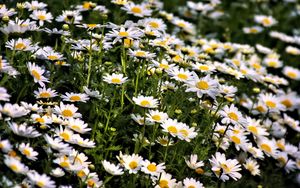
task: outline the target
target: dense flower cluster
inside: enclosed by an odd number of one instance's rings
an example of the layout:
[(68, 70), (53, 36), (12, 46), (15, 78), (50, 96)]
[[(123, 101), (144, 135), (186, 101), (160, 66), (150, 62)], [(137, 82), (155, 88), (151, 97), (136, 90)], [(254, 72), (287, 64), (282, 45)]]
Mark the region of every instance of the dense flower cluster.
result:
[[(300, 94), (295, 90), (299, 85), (300, 71), (296, 66), (285, 61), (287, 55), (299, 62), (300, 48), (300, 31), (293, 36), (271, 29), (280, 23), (275, 15), (253, 14), (251, 20), (240, 32), (244, 35), (259, 35), (264, 33), (268, 40), (281, 40), (284, 51), (257, 43), (253, 45), (234, 42), (227, 38), (219, 38), (213, 34), (202, 33), (204, 19), (210, 19), (217, 23), (227, 13), (221, 10), (223, 3), (219, 0), (196, 2), (188, 1), (178, 14), (165, 11), (163, 3), (159, 0), (143, 1), (139, 3), (125, 0), (113, 0), (101, 3), (84, 1), (58, 13), (46, 3), (35, 1), (18, 3), (14, 9), (4, 4), (0, 5), (1, 54), (0, 59), (0, 164), (0, 187), (89, 187), (156, 187), (161, 188), (172, 187), (201, 188), (263, 174), (265, 168), (276, 168), (283, 173), (296, 175), (300, 168), (300, 156), (299, 137)], [(300, 17), (299, 8), (289, 16)], [(286, 4), (298, 2), (285, 0)]]

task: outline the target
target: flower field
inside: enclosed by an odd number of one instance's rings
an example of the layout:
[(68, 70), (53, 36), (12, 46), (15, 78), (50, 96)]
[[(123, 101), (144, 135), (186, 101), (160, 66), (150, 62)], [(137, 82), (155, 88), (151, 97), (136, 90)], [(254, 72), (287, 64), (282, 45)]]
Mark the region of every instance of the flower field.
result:
[(296, 0), (205, 0), (201, 1), (169, 0), (105, 0), (99, 1), (42, 0), (38, 1), (4, 1), (0, 8), (0, 187), (81, 188), (112, 187), (199, 188), (220, 187), (291, 188), (300, 186), (300, 127), (299, 123), (300, 105), (300, 3)]

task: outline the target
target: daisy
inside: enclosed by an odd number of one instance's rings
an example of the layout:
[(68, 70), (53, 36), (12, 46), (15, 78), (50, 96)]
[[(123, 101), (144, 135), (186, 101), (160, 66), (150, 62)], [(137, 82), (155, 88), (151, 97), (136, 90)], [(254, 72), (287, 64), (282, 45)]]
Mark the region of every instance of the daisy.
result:
[(268, 109), (269, 112), (279, 113), (281, 111), (285, 111), (285, 106), (281, 103), (280, 102), (278, 99), (278, 97), (270, 93), (265, 93), (267, 94), (261, 94), (260, 93), (259, 98), (258, 100), (262, 102)]
[(263, 150), (261, 150), (258, 148), (252, 146), (252, 143), (248, 143), (246, 148), (247, 152), (251, 153), (254, 158), (263, 159), (264, 159), (264, 155), (262, 151)]
[(203, 63), (196, 62), (195, 64), (192, 64), (192, 68), (197, 71), (201, 71), (200, 72), (209, 74), (213, 72), (215, 72), (215, 66), (213, 64), (209, 63), (206, 64), (205, 62), (205, 64)]
[(59, 15), (56, 19), (57, 22), (64, 22), (70, 24), (79, 24), (82, 20), (82, 15), (80, 15), (80, 12), (75, 10), (74, 11), (68, 10), (66, 10), (62, 12), (62, 15)]
[(188, 167), (196, 171), (196, 172), (200, 170), (204, 165), (203, 161), (198, 161), (198, 157), (197, 154), (192, 154), (189, 159), (185, 157), (184, 160), (185, 158), (185, 163), (186, 163)]
[(52, 88), (48, 88), (48, 89), (44, 87), (40, 88), (39, 87), (37, 91), (34, 91), (35, 96), (37, 99), (41, 98), (50, 99), (48, 98), (53, 98), (59, 95), (57, 93), (56, 91), (51, 89)]
[(133, 120), (140, 125), (145, 125), (143, 124), (149, 125), (154, 123), (150, 122), (147, 118), (145, 123), (145, 118), (139, 114), (132, 114), (130, 115)]
[(198, 133), (196, 132), (194, 127), (191, 127), (191, 128), (185, 124), (181, 124), (183, 125), (179, 127), (179, 131), (178, 135), (177, 135), (179, 139), (184, 140), (188, 142), (192, 141), (190, 140), (196, 137)]
[(72, 138), (74, 134), (73, 131), (72, 131), (68, 128), (64, 128), (61, 126), (55, 130), (56, 136), (60, 137), (62, 139), (66, 142), (71, 142)]
[(140, 38), (143, 34), (143, 32), (139, 29), (132, 26), (133, 27), (126, 28), (124, 27), (116, 28), (109, 32), (107, 35), (108, 38), (113, 39), (113, 42), (111, 43), (115, 44), (115, 43), (123, 40), (124, 39), (130, 39), (132, 40), (136, 39), (140, 39)]
[(182, 29), (188, 33), (193, 34), (195, 33), (195, 26), (189, 22), (186, 21), (176, 17), (177, 18), (172, 19), (172, 23)]
[(147, 120), (151, 122), (161, 123), (167, 119), (168, 119), (168, 114), (163, 112), (161, 112), (157, 110), (149, 110), (149, 112), (145, 115), (147, 116)]
[(35, 171), (30, 171), (27, 175), (27, 176), (32, 183), (37, 186), (41, 188), (53, 188), (57, 187), (55, 186), (55, 182), (52, 180), (45, 174), (39, 175), (41, 174), (39, 174)]
[(70, 152), (72, 148), (69, 145), (69, 144), (63, 142), (61, 138), (60, 140), (60, 137), (53, 138), (46, 134), (45, 136), (44, 134), (44, 138), (47, 143), (51, 148), (60, 152), (61, 153), (68, 153)]
[(163, 70), (167, 70), (166, 71), (174, 67), (176, 65), (172, 64), (168, 64), (170, 63), (165, 59), (163, 59), (159, 62), (154, 60), (152, 60), (153, 66), (154, 66)]
[(137, 97), (133, 97), (133, 101), (136, 102), (134, 103), (142, 107), (147, 108), (156, 108), (158, 107), (158, 103), (159, 103), (157, 99), (153, 99), (155, 98), (151, 96), (143, 96), (141, 95)]
[(94, 3), (90, 1), (84, 1), (82, 5), (75, 6), (77, 7), (75, 8), (79, 11), (86, 11), (91, 10), (96, 7), (96, 3)]
[(167, 132), (171, 134), (174, 137), (178, 136), (179, 132), (179, 131), (183, 125), (183, 123), (178, 122), (175, 118), (175, 120), (168, 118), (170, 119), (165, 120), (161, 125), (162, 129), (163, 127), (163, 132)]
[(174, 187), (176, 186), (176, 179), (173, 179), (171, 174), (167, 173), (163, 171), (163, 172), (156, 176), (152, 176), (153, 185), (156, 185), (155, 188), (159, 188)]
[(30, 39), (26, 39), (18, 38), (17, 40), (13, 39), (12, 39), (9, 41), (7, 41), (5, 47), (6, 47), (12, 50), (23, 51), (31, 51), (35, 50), (35, 46), (32, 43)]
[(74, 102), (84, 102), (84, 103), (88, 101), (89, 99), (88, 95), (84, 93), (72, 93), (74, 92), (68, 93), (69, 92), (65, 93), (66, 94), (60, 97), (65, 101)]
[(240, 171), (241, 170), (241, 166), (236, 159), (226, 159), (225, 154), (221, 154), (220, 152), (217, 152), (214, 157), (213, 155), (211, 160), (210, 158), (209, 160), (212, 166), (212, 170), (215, 174), (218, 177), (223, 181), (229, 180), (229, 176), (235, 180), (239, 179), (243, 176), (237, 171)]
[(57, 167), (57, 168), (51, 170), (50, 175), (56, 177), (62, 177), (66, 174), (65, 173), (61, 168)]
[(46, 8), (47, 6), (48, 5), (42, 2), (35, 1), (27, 2), (29, 1), (25, 2), (25, 7), (30, 11), (37, 10), (41, 10)]
[(52, 14), (49, 11), (48, 13), (44, 10), (34, 10), (30, 16), (33, 20), (35, 20), (39, 21), (39, 25), (42, 26), (43, 26), (45, 21), (49, 23), (51, 23), (51, 21), (53, 18)]
[(128, 14), (131, 14), (135, 16), (140, 17), (150, 16), (152, 12), (150, 9), (149, 10), (147, 4), (136, 4), (132, 2), (130, 2), (126, 4), (120, 9), (126, 10)]
[(283, 62), (279, 60), (279, 58), (278, 54), (270, 54), (265, 58), (264, 58), (263, 62), (267, 67), (278, 68), (282, 67), (283, 66)]
[(186, 90), (186, 92), (196, 92), (198, 97), (200, 98), (205, 94), (209, 95), (211, 98), (215, 99), (215, 97), (219, 92), (219, 84), (217, 80), (213, 79), (208, 75), (203, 78), (199, 78), (197, 74), (195, 73), (193, 73), (193, 78), (187, 82), (186, 86), (188, 87)]
[(42, 116), (38, 114), (33, 114), (32, 113), (31, 118), (34, 122), (34, 123), (38, 123), (42, 125), (51, 124), (52, 122), (51, 116), (50, 118), (48, 115), (44, 115)]
[(300, 80), (300, 71), (299, 69), (288, 66), (285, 66), (282, 71), (283, 74), (287, 77), (293, 80)]
[(27, 65), (28, 70), (31, 75), (34, 79), (35, 84), (36, 83), (39, 83), (41, 87), (44, 87), (45, 86), (44, 82), (49, 82), (49, 80), (45, 77), (43, 75), (45, 72), (45, 70), (38, 66), (34, 63), (28, 62)]
[(100, 95), (99, 91), (95, 90), (90, 90), (88, 87), (84, 86), (83, 89), (85, 93), (91, 97), (98, 98), (96, 99), (101, 99), (102, 97), (102, 95)]
[(0, 139), (0, 148), (2, 151), (2, 152), (6, 153), (10, 152), (13, 148), (13, 147), (10, 142), (9, 140), (5, 139), (6, 140), (1, 140), (1, 137)]
[(8, 167), (13, 171), (16, 173), (25, 174), (29, 171), (28, 167), (26, 166), (18, 160), (15, 158), (10, 156), (4, 155), (4, 164)]
[(74, 134), (71, 138), (70, 142), (69, 140), (70, 143), (78, 145), (82, 147), (89, 148), (94, 148), (95, 146), (95, 142), (88, 139), (86, 139), (82, 138), (79, 134)]
[(103, 75), (103, 80), (108, 83), (111, 84), (120, 85), (126, 82), (128, 78), (129, 77), (124, 77), (124, 75), (122, 74), (117, 74), (113, 73), (112, 75), (108, 74), (107, 73), (104, 77)]
[(221, 110), (218, 112), (223, 118), (222, 117), (222, 122), (223, 124), (227, 124), (232, 123), (230, 124), (236, 125), (240, 124), (243, 125), (247, 124), (247, 123), (246, 119), (242, 116), (242, 114), (234, 104), (231, 104), (230, 107), (227, 105)]
[(298, 132), (300, 132), (300, 128), (299, 124), (300, 124), (298, 120), (296, 120), (285, 114), (283, 115), (284, 119), (283, 120), (285, 124), (286, 124), (293, 129)]
[(260, 149), (261, 149), (266, 155), (271, 156), (269, 155), (274, 156), (278, 153), (278, 148), (276, 144), (276, 141), (272, 139), (272, 140), (269, 139), (265, 137), (261, 137), (257, 140), (257, 144)]
[(9, 127), (13, 132), (15, 134), (23, 137), (34, 138), (40, 136), (42, 135), (31, 126), (27, 126), (27, 124), (26, 123), (20, 124), (19, 124), (12, 122), (8, 122)]
[(9, 101), (10, 96), (11, 97), (7, 92), (6, 88), (2, 87), (0, 87), (0, 101)]
[(27, 158), (34, 161), (37, 160), (37, 157), (35, 157), (39, 154), (35, 151), (34, 151), (32, 147), (31, 148), (29, 143), (24, 144), (26, 143), (21, 143), (18, 148), (21, 153), (27, 157), (25, 158)]
[(144, 159), (140, 156), (136, 154), (131, 154), (133, 155), (124, 155), (122, 158), (123, 163), (122, 164), (126, 170), (128, 170), (130, 174), (135, 174), (139, 171), (141, 167), (141, 163), (143, 160)]
[(261, 125), (260, 120), (256, 120), (249, 117), (246, 117), (247, 121), (246, 130), (251, 133), (255, 136), (257, 137), (268, 136), (269, 134), (265, 128)]
[(260, 172), (259, 165), (256, 160), (252, 159), (253, 158), (248, 158), (244, 164), (243, 163), (244, 168), (248, 170), (251, 174), (251, 175), (256, 176), (256, 175), (260, 176)]
[(289, 46), (287, 46), (285, 50), (287, 53), (294, 55), (300, 55), (300, 49), (295, 47)]
[(250, 27), (245, 27), (243, 28), (243, 32), (246, 34), (257, 34), (262, 32), (263, 30), (263, 28), (259, 26), (254, 26)]
[(235, 130), (228, 130), (226, 133), (226, 135), (230, 141), (234, 143), (237, 150), (239, 151), (241, 147), (244, 151), (246, 148), (246, 146), (248, 141), (246, 136), (244, 132), (240, 132), (236, 133)]
[(199, 181), (198, 181), (193, 178), (186, 178), (183, 180), (183, 184), (185, 188), (204, 188), (203, 184)]
[(0, 105), (0, 112), (6, 115), (11, 117), (12, 118), (17, 118), (27, 115), (30, 111), (25, 108), (26, 107), (20, 106), (17, 104), (15, 104), (5, 103), (4, 106)]
[(145, 18), (143, 19), (138, 21), (138, 25), (142, 26), (146, 28), (150, 28), (151, 30), (164, 31), (165, 31), (167, 27), (166, 26), (166, 25), (162, 19), (156, 18)]
[(105, 171), (114, 176), (122, 175), (124, 173), (123, 168), (122, 170), (119, 164), (117, 165), (115, 165), (105, 160), (101, 162), (105, 170)]
[(90, 131), (91, 129), (92, 128), (88, 128), (88, 124), (83, 121), (80, 119), (75, 118), (71, 118), (67, 120), (67, 123), (68, 127), (75, 131), (79, 133), (84, 134)]
[(166, 167), (165, 167), (164, 163), (161, 163), (157, 165), (155, 162), (150, 162), (149, 160), (145, 160), (141, 162), (141, 171), (145, 173), (146, 174), (150, 174), (151, 176), (155, 176), (159, 175), (159, 173), (163, 172)]
[(182, 68), (179, 69), (178, 67), (173, 67), (175, 68), (172, 68), (168, 70), (167, 69), (167, 73), (171, 76), (172, 79), (182, 82), (185, 82), (189, 80), (193, 79), (193, 73), (189, 71)]
[(124, 5), (129, 3), (129, 1), (127, 0), (112, 0), (111, 3), (119, 5)]
[(276, 24), (277, 24), (277, 20), (275, 19), (271, 16), (259, 15), (255, 15), (254, 17), (254, 21), (257, 23), (261, 24), (265, 27), (270, 27)]
[(233, 86), (223, 85), (219, 85), (220, 93), (224, 95), (226, 97), (233, 97), (238, 90), (237, 87)]
[(76, 107), (72, 104), (66, 104), (66, 105), (61, 102), (60, 105), (61, 106), (56, 106), (54, 107), (54, 111), (59, 115), (60, 115), (65, 118), (72, 118), (72, 117), (74, 118), (81, 117), (81, 114), (79, 113), (77, 113), (78, 108)]
[(137, 58), (150, 59), (154, 58), (156, 55), (155, 53), (151, 53), (147, 51), (139, 50), (132, 50), (130, 48), (128, 53), (129, 55)]
[(157, 137), (156, 142), (163, 146), (170, 146), (174, 144), (174, 141), (170, 138), (167, 136), (163, 136), (161, 137)]

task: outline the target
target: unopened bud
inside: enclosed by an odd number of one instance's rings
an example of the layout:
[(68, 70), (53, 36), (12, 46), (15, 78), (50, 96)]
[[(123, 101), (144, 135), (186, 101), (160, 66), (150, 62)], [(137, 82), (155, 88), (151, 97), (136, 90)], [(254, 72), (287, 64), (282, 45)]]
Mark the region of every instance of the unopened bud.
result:
[(67, 24), (63, 24), (62, 28), (64, 29), (62, 30), (68, 31), (69, 29), (69, 25)]
[(260, 93), (260, 88), (255, 87), (254, 89), (253, 87), (253, 92), (258, 93)]
[(10, 20), (8, 16), (3, 16), (2, 19), (4, 22), (8, 22)]
[(177, 114), (182, 114), (182, 110), (180, 109), (176, 109), (175, 112)]

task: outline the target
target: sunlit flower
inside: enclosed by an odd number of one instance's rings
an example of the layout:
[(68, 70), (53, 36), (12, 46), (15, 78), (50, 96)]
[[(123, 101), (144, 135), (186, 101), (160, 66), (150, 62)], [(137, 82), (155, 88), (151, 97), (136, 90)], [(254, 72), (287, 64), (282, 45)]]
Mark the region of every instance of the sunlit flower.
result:
[(24, 144), (26, 143), (21, 143), (19, 146), (19, 150), (22, 154), (26, 156), (26, 158), (31, 159), (29, 160), (34, 160), (34, 162), (37, 158), (36, 156), (39, 154), (35, 151), (34, 151), (32, 147), (31, 148), (29, 143)]
[(250, 158), (248, 159), (247, 159), (245, 163), (243, 165), (245, 169), (246, 169), (254, 176), (258, 175), (258, 176), (260, 175), (260, 171), (259, 166), (256, 160), (255, 160), (251, 158)]
[(32, 183), (41, 188), (53, 188), (57, 187), (55, 186), (55, 182), (49, 177), (45, 174), (40, 175), (40, 174), (35, 171), (30, 171), (27, 175), (27, 176)]
[(126, 76), (125, 78), (123, 74), (117, 74), (113, 73), (112, 75), (106, 74), (107, 75), (103, 76), (103, 80), (108, 83), (111, 84), (120, 85), (126, 82), (128, 78)]
[(155, 98), (151, 96), (141, 96), (141, 95), (137, 97), (133, 97), (133, 101), (136, 102), (134, 103), (142, 107), (147, 108), (154, 108), (158, 107), (158, 103), (159, 103), (157, 99), (153, 99)]
[(101, 162), (106, 172), (107, 172), (112, 175), (116, 176), (121, 175), (124, 173), (123, 169), (121, 169), (120, 165), (115, 165), (105, 160)]
[(34, 79), (35, 84), (36, 83), (40, 83), (38, 84), (42, 87), (46, 86), (45, 85), (44, 81), (45, 82), (49, 82), (49, 80), (44, 76), (43, 75), (45, 72), (45, 70), (38, 66), (34, 63), (28, 62), (27, 65), (28, 70), (31, 75)]

